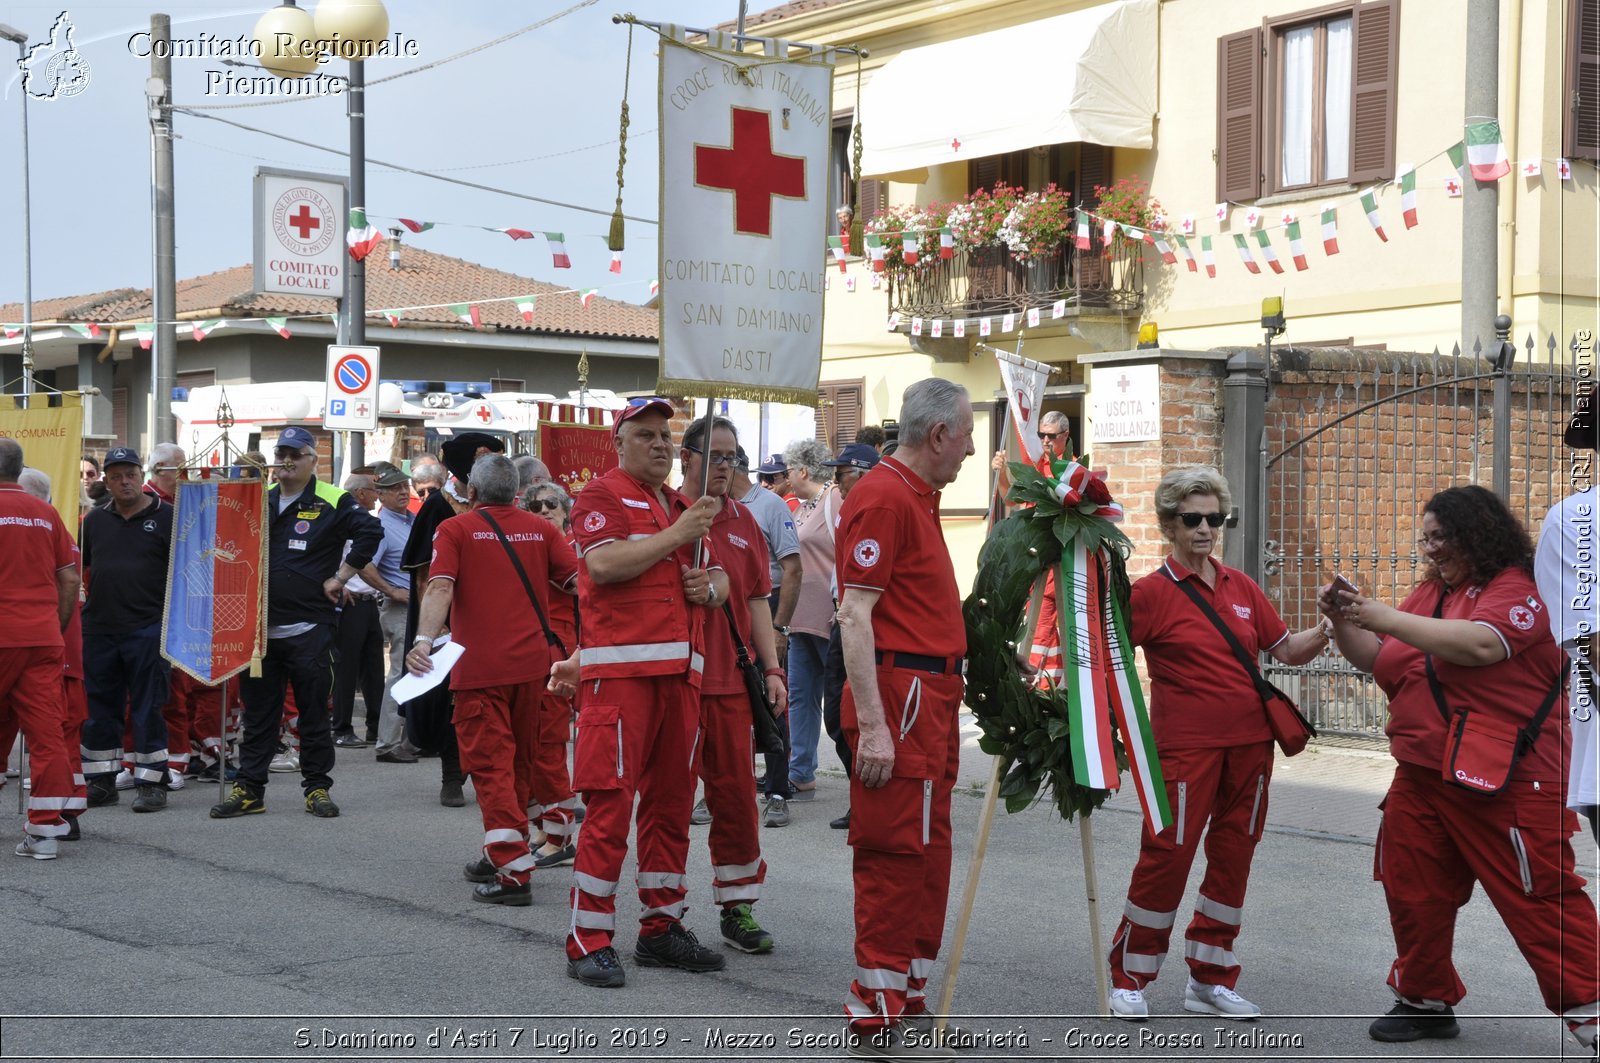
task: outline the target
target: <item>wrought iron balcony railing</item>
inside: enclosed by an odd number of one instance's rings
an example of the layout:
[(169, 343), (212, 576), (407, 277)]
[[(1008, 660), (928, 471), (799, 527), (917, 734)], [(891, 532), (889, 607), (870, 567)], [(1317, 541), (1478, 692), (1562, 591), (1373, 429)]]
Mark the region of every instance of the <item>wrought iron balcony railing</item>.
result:
[(1018, 261), (1001, 242), (970, 249), (958, 249), (951, 259), (930, 258), (911, 267), (892, 261), (886, 270), (890, 308), (905, 317), (966, 317), (1017, 312), (1065, 299), (1069, 307), (1106, 309), (1128, 313), (1138, 312), (1142, 304), (1144, 280), (1144, 246), (1120, 239), (1104, 254), (1098, 246), (1091, 252), (1079, 252), (1070, 241), (1063, 241), (1050, 251), (1025, 262)]

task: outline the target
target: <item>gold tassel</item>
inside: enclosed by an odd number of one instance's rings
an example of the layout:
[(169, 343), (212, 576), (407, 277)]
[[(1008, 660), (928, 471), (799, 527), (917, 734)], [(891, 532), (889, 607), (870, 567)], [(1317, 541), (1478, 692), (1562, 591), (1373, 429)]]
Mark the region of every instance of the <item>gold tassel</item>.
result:
[(631, 50), (634, 26), (630, 20), (625, 67), (624, 92), (620, 110), (619, 159), (617, 173), (617, 195), (608, 235), (608, 249), (613, 252), (624, 251), (624, 218), (622, 210), (622, 199), (624, 184), (624, 172), (627, 154), (627, 143), (630, 118), (628, 99), (628, 91), (631, 72)]
[(260, 655), (253, 655), (250, 662), (249, 669), (249, 674), (251, 678), (262, 678), (262, 659)]

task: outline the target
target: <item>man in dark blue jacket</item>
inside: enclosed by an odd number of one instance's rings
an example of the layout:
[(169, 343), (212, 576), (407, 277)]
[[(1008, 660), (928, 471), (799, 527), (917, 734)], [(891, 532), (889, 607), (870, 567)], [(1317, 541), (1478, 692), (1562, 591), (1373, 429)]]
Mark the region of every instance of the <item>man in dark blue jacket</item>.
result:
[[(225, 819), (264, 812), (264, 790), (282, 719), (286, 686), (292, 683), (299, 712), (301, 763), (306, 811), (322, 819), (340, 814), (329, 793), (335, 756), (328, 706), (331, 687), (336, 605), (348, 580), (368, 566), (382, 539), (382, 527), (376, 517), (362, 510), (351, 495), (315, 477), (316, 446), (308, 430), (294, 425), (282, 431), (274, 448), (276, 485), (268, 493), (268, 643), (260, 678), (243, 677), (240, 688), (245, 707), (241, 763), (235, 786), (225, 800), (211, 809), (211, 818)], [(346, 540), (352, 545), (341, 561)]]

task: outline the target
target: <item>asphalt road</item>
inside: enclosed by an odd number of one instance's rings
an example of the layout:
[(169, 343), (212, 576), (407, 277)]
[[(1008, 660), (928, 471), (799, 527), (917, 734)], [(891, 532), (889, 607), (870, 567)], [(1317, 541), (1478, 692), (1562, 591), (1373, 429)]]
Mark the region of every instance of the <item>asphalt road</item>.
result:
[[(216, 787), (188, 787), (159, 815), (133, 815), (127, 801), (86, 815), (83, 838), (52, 863), (0, 857), (0, 1059), (836, 1059), (840, 1003), (852, 972), (849, 849), (827, 824), (847, 803), (843, 778), (823, 777), (816, 802), (796, 805), (790, 827), (762, 832), (770, 873), (758, 915), (779, 942), (770, 956), (729, 953), (725, 972), (699, 975), (635, 967), (630, 956), (638, 899), (625, 886), (617, 905), (628, 984), (620, 990), (589, 989), (565, 977), (562, 943), (568, 924), (566, 869), (535, 875), (533, 908), (502, 908), (474, 903), (460, 872), (482, 838), (476, 803), (450, 810), (438, 805), (437, 760), (409, 766), (374, 764), (371, 750), (340, 751), (334, 793), (344, 812), (336, 821), (305, 815), (294, 776), (273, 776), (265, 815), (230, 822), (206, 818)], [(1552, 1059), (1577, 1052), (1558, 1020), (1543, 1012), (1533, 977), (1481, 893), (1461, 915), (1455, 955), (1470, 994), (1459, 1010), (1464, 1034), (1456, 1041), (1385, 1047), (1365, 1037), (1366, 1022), (1391, 1004), (1383, 982), (1392, 954), (1382, 893), (1372, 879), (1370, 845), (1273, 827), (1257, 854), (1244, 930), (1236, 948), (1245, 966), (1240, 988), (1269, 1018), (1244, 1025), (1183, 1013), (1181, 921), (1163, 976), (1150, 991), (1153, 1019), (1141, 1027), (1099, 1018), (1078, 827), (1037, 808), (995, 821), (952, 1010), (985, 1044), (964, 1059), (1330, 1059), (1395, 1058)], [(1109, 942), (1137, 849), (1137, 814), (1118, 808), (1092, 818), (1102, 924)], [(692, 829), (689, 926), (705, 940), (717, 939), (704, 826)], [(958, 792), (953, 928), (983, 801)], [(0, 793), (0, 807), (18, 833), (15, 780)], [(936, 1001), (947, 980), (942, 961), (929, 986)], [(1595, 848), (1585, 838), (1579, 866), (1594, 868)]]

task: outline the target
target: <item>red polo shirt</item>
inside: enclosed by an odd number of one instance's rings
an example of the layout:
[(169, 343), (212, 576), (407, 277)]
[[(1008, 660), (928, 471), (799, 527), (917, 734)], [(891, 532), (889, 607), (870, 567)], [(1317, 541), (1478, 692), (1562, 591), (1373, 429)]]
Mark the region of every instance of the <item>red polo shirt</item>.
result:
[[(1442, 619), (1474, 621), (1493, 630), (1507, 649), (1509, 657), (1492, 665), (1473, 667), (1452, 664), (1435, 657), (1434, 666), (1451, 712), (1462, 708), (1520, 726), (1528, 723), (1566, 664), (1566, 657), (1551, 637), (1549, 612), (1539, 598), (1533, 578), (1515, 568), (1503, 570), (1484, 585), (1451, 590), (1445, 597)], [(1433, 769), (1440, 768), (1446, 745), (1446, 726), (1428, 685), (1422, 652), (1396, 638), (1386, 637), (1374, 662), (1373, 676), (1389, 699), (1390, 718), (1386, 728), (1394, 758)], [(1560, 792), (1566, 781), (1565, 765), (1570, 744), (1564, 699), (1558, 697), (1532, 750), (1518, 762), (1513, 778), (1524, 781), (1537, 781)], [(1399, 607), (1404, 612), (1431, 617), (1445, 586), (1438, 580), (1431, 580), (1416, 588)]]
[[(458, 690), (515, 684), (545, 679), (554, 648), (550, 646), (517, 572), (504, 548), (478, 509), (443, 521), (436, 530), (429, 579), (450, 579), (456, 583), (450, 611), (451, 637), (466, 649), (451, 675), (451, 689)], [(486, 506), (517, 554), (548, 620), (553, 587), (567, 587), (576, 577), (576, 559), (559, 529), (542, 517), (508, 505)]]
[(60, 647), (64, 645), (59, 617), (56, 572), (76, 565), (80, 553), (57, 510), (29, 494), (14, 483), (0, 484), (0, 587), (4, 587), (5, 607), (0, 610), (0, 647)]
[[(724, 498), (722, 508), (714, 519), (710, 534), (716, 555), (729, 579), (731, 609), (739, 636), (754, 661), (759, 661), (752, 638), (748, 602), (757, 599), (766, 599), (772, 591), (767, 542), (751, 510), (730, 498)], [(745, 688), (727, 625), (726, 615), (719, 606), (707, 614), (705, 667), (701, 693), (716, 695), (743, 694)]]
[(1158, 749), (1217, 748), (1268, 741), (1272, 737), (1259, 693), (1221, 634), (1172, 579), (1187, 580), (1214, 608), (1247, 651), (1253, 654), (1270, 648), (1289, 636), (1289, 630), (1257, 584), (1243, 573), (1212, 560), (1216, 573), (1214, 589), (1169, 556), (1162, 567), (1133, 583), (1130, 614), (1132, 643), (1143, 647), (1151, 681), (1150, 715)]
[(835, 561), (839, 587), (881, 592), (872, 614), (875, 649), (941, 657), (964, 657), (967, 648), (964, 621), (952, 563), (939, 520), (940, 495), (908, 467), (889, 456), (862, 476), (845, 499), (835, 540)]

